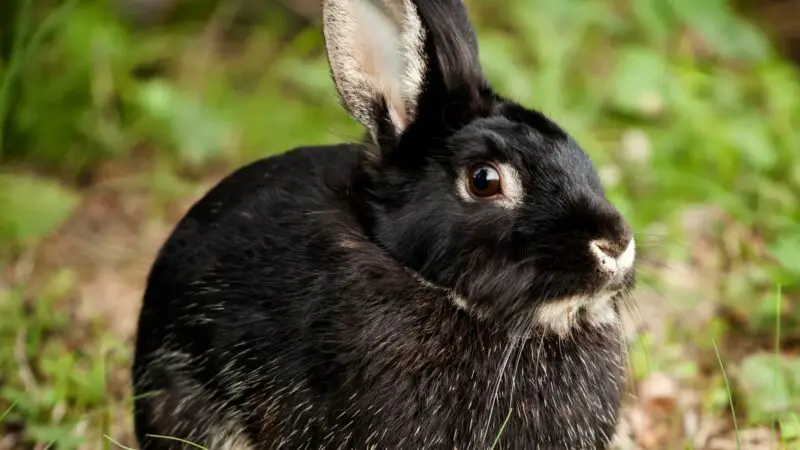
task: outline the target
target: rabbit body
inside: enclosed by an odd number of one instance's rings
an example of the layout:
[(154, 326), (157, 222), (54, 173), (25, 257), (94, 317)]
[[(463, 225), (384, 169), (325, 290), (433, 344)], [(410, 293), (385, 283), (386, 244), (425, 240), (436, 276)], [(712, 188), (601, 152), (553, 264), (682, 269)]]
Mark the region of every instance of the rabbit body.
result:
[[(504, 425), (499, 448), (596, 448), (613, 434), (624, 364), (623, 347), (613, 328), (579, 330), (567, 339), (536, 333), (523, 343), (491, 327), (455, 306), (439, 288), (424, 285), (359, 231), (346, 195), (348, 177), (357, 163), (359, 152), (352, 145), (329, 148), (303, 148), (249, 165), (223, 181), (189, 211), (163, 249), (149, 279), (149, 283), (137, 347), (138, 391), (144, 393), (167, 388), (167, 394), (141, 400), (136, 428), (144, 433), (178, 437), (221, 449), (223, 442), (242, 442), (242, 448), (369, 448), (482, 448), (488, 446)], [(171, 448), (175, 442), (143, 439), (152, 448)]]
[(181, 448), (175, 437), (214, 449), (487, 449), (543, 449), (605, 449), (614, 434), (624, 379), (625, 350), (619, 327), (618, 301), (633, 285), (633, 240), (628, 225), (606, 199), (591, 163), (574, 141), (553, 122), (494, 93), (480, 76), (476, 45), (459, 0), (436, 2), (387, 1), (383, 17), (397, 17), (401, 80), (387, 89), (353, 48), (341, 45), (359, 29), (355, 6), (367, 0), (326, 0), (326, 41), (337, 91), (348, 111), (368, 129), (371, 139), (366, 143), (300, 148), (252, 163), (226, 177), (191, 208), (160, 251), (149, 275), (139, 324), (134, 369), (136, 433), (143, 449)]

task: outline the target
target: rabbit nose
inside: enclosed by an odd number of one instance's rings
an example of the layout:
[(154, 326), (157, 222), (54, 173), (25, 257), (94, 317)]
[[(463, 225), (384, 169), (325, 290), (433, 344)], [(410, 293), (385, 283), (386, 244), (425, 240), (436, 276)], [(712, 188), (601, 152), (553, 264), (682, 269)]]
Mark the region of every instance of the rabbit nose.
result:
[(626, 272), (632, 268), (635, 257), (635, 239), (630, 237), (620, 243), (616, 243), (605, 239), (600, 239), (594, 240), (589, 243), (589, 249), (591, 253), (597, 260), (600, 270), (609, 275), (613, 276), (620, 272)]

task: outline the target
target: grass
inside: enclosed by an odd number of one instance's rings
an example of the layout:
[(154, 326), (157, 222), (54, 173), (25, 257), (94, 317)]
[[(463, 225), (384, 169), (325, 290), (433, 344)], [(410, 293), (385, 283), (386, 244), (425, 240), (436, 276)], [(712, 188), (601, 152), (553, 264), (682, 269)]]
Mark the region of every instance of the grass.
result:
[(116, 446), (124, 450), (136, 450), (131, 447), (126, 446), (118, 442), (111, 437), (107, 435), (103, 434), (103, 438), (107, 440)]
[(147, 436), (152, 438), (168, 440), (179, 442), (191, 446), (189, 447), (197, 448), (203, 450), (208, 450), (201, 445), (183, 439), (179, 439), (174, 437), (168, 436), (156, 435), (148, 434)]
[[(196, 448), (203, 450), (207, 450), (206, 447), (197, 444), (189, 441), (168, 436), (155, 435), (149, 434), (148, 437), (159, 439), (169, 440), (179, 442), (188, 445), (189, 447)], [(122, 448), (124, 450), (135, 450), (130, 447), (128, 447), (118, 442), (109, 436), (103, 435), (104, 438), (118, 447)]]
[(492, 450), (494, 450), (499, 442), (503, 432), (513, 412), (513, 408), (512, 407), (509, 411), (509, 412), (501, 425), (501, 426), (490, 448)]
[(739, 427), (736, 419), (736, 415), (732, 392), (731, 386), (726, 373), (725, 368), (715, 340), (713, 343), (717, 359), (725, 384), (726, 391), (728, 395), (728, 399), (730, 406), (731, 415), (735, 432), (737, 448), (741, 449), (741, 443)]
[[(0, 433), (22, 448), (57, 442), (58, 448), (84, 448), (98, 444), (137, 447), (131, 438), (129, 379), (132, 325), (144, 274), (159, 244), (190, 201), (229, 170), (248, 161), (302, 144), (320, 144), (358, 138), (359, 130), (337, 105), (323, 55), (318, 27), (303, 25), (266, 5), (248, 11), (238, 2), (187, 2), (158, 26), (134, 28), (100, 0), (49, 2), (29, 0), (0, 5), (0, 218), (0, 336), (7, 345), (0, 346)], [(648, 413), (646, 381), (665, 374), (682, 393), (700, 398), (694, 407), (671, 402), (670, 414), (686, 418), (695, 415), (723, 430), (712, 438), (746, 441), (747, 431), (777, 428), (788, 449), (800, 441), (800, 357), (800, 153), (800, 70), (777, 53), (766, 33), (724, 1), (662, 0), (499, 0), (488, 2), (470, 1), (487, 76), (498, 90), (553, 117), (574, 135), (595, 161), (611, 199), (634, 225), (641, 248), (637, 323), (642, 326), (631, 345), (632, 397), (625, 409)], [(700, 434), (681, 429), (659, 438), (669, 448), (682, 447)], [(640, 442), (658, 427), (635, 431)]]
[[(775, 366), (779, 368), (781, 351), (781, 327), (782, 303), (781, 288), (779, 284), (776, 290), (775, 338), (774, 342)], [(776, 435), (779, 435), (778, 430), (779, 422), (777, 411), (773, 415), (772, 420), (776, 429)], [(774, 385), (776, 394), (778, 392), (777, 387), (780, 381), (780, 377), (776, 370)]]

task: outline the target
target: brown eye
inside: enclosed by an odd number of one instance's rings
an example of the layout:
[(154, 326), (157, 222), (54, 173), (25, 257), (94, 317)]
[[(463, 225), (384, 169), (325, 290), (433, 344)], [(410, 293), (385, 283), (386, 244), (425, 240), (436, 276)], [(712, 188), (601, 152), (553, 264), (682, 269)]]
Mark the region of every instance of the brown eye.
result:
[(493, 165), (484, 163), (473, 166), (468, 173), (468, 187), (471, 194), (479, 198), (489, 198), (500, 194), (502, 182), (500, 174), (498, 170)]

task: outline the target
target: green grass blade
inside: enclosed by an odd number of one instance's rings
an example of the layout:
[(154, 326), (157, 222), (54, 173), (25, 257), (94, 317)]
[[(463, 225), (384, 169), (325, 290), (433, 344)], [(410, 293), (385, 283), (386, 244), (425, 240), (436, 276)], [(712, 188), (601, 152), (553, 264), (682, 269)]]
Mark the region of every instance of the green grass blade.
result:
[(14, 401), (0, 416), (0, 423), (2, 423), (11, 411), (15, 408), (17, 403), (15, 402)]
[(148, 434), (146, 436), (159, 439), (164, 439), (171, 440), (183, 443), (190, 446), (203, 450), (209, 450), (204, 447), (200, 445), (183, 439), (167, 436)]
[(490, 446), (490, 450), (494, 450), (499, 441), (500, 438), (513, 412), (513, 408), (512, 407), (509, 411), (509, 412), (501, 426), (499, 431), (494, 440), (491, 447)]
[(741, 444), (738, 425), (734, 406), (732, 393), (730, 385), (719, 351), (716, 341), (716, 339), (712, 339), (713, 344), (717, 359), (720, 366), (725, 383), (732, 416), (732, 418), (736, 435), (737, 444), (737, 448), (741, 450)]
[(10, 95), (21, 75), (24, 65), (33, 49), (37, 48), (47, 34), (63, 21), (71, 7), (77, 4), (77, 0), (70, 0), (48, 15), (43, 22), (33, 33), (28, 41), (26, 42), (30, 27), (33, 21), (31, 11), (33, 0), (26, 0), (21, 7), (17, 20), (18, 27), (15, 33), (11, 57), (7, 68), (0, 81), (0, 156), (2, 156), (4, 147), (4, 136), (3, 131), (11, 106)]
[(130, 447), (128, 447), (120, 443), (112, 438), (106, 434), (103, 434), (103, 436), (106, 440), (119, 447), (125, 450), (137, 450)]
[[(775, 349), (775, 378), (773, 390), (777, 396), (780, 375), (781, 371), (780, 370), (781, 329), (782, 299), (782, 288), (780, 284), (777, 287), (775, 330), (776, 328), (774, 345)], [(779, 427), (779, 419), (777, 409), (773, 414), (773, 425), (776, 438), (780, 436)]]
[(16, 83), (19, 77), (25, 56), (24, 44), (29, 33), (29, 29), (32, 21), (32, 16), (31, 11), (33, 0), (27, 0), (22, 2), (16, 18), (10, 60), (3, 76), (0, 80), (0, 157), (3, 153), (4, 136), (3, 131), (5, 127), (6, 118), (10, 111), (10, 99), (12, 88)]

